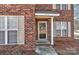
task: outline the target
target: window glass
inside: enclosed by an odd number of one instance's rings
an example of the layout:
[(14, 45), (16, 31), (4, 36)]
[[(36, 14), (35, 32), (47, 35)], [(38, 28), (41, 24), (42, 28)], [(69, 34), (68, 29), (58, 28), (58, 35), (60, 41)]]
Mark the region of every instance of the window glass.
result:
[(16, 16), (9, 16), (8, 19), (8, 29), (17, 29), (18, 25), (18, 17)]
[(13, 44), (11, 43), (17, 43), (17, 31), (8, 31), (8, 43), (11, 44), (9, 43)]
[(73, 5), (74, 7), (74, 37), (75, 39), (79, 39), (79, 4), (75, 4)]
[(67, 28), (67, 22), (62, 22), (62, 35), (63, 37), (67, 37), (67, 31), (68, 33)]
[(56, 22), (56, 30), (61, 30), (61, 22)]
[(56, 35), (57, 37), (61, 36), (61, 22), (56, 22)]
[(67, 10), (68, 8), (68, 4), (56, 4), (56, 9), (61, 10)]
[(56, 37), (56, 22), (54, 22), (53, 25), (53, 36)]
[(5, 42), (5, 32), (4, 31), (0, 31), (0, 44), (4, 44)]
[(68, 5), (66, 4), (62, 4), (62, 10), (67, 10), (68, 9)]
[(62, 27), (63, 31), (65, 28), (67, 31), (67, 22), (62, 22)]
[(54, 31), (54, 37), (58, 37), (61, 36), (61, 22), (57, 21), (58, 22), (54, 22), (54, 27), (53, 25), (54, 29), (53, 28)]
[(4, 16), (0, 16), (0, 29), (4, 29), (5, 27), (5, 17)]
[[(24, 32), (24, 16), (0, 16), (0, 44), (23, 44), (24, 42), (24, 34), (23, 36)], [(18, 22), (19, 20), (19, 24)], [(18, 29), (18, 30), (17, 31), (17, 29)]]
[(56, 4), (56, 9), (60, 10), (60, 6), (62, 6), (60, 4)]
[(75, 25), (74, 28), (74, 34), (75, 38), (79, 38), (79, 21), (75, 21), (74, 24)]
[(54, 29), (53, 28), (54, 32), (54, 37), (67, 37), (68, 35), (68, 26), (67, 28), (68, 23), (67, 22), (63, 22), (57, 21), (58, 22), (54, 22), (54, 27), (53, 25)]
[(67, 32), (69, 31), (65, 30), (62, 30), (62, 37), (67, 37)]
[(56, 37), (60, 37), (61, 35), (61, 30), (56, 30)]

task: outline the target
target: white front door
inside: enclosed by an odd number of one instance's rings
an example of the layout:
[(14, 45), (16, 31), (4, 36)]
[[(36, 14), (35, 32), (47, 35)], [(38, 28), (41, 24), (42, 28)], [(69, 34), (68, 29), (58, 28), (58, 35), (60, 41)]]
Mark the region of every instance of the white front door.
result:
[(38, 40), (47, 40), (47, 21), (38, 21)]

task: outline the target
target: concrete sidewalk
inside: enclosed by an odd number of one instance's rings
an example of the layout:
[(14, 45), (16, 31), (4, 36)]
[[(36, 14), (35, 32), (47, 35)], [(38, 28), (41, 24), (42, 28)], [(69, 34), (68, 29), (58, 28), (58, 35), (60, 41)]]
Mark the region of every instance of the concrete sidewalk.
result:
[(54, 48), (50, 46), (37, 46), (36, 49), (36, 53), (39, 55), (57, 55), (57, 54)]

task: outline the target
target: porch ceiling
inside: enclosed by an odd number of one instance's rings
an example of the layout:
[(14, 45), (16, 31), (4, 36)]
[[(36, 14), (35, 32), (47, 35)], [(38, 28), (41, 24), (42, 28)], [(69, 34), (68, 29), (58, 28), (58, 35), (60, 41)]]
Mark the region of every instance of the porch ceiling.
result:
[(60, 14), (52, 10), (50, 11), (36, 11), (35, 16), (51, 16), (49, 17), (55, 16), (59, 16)]

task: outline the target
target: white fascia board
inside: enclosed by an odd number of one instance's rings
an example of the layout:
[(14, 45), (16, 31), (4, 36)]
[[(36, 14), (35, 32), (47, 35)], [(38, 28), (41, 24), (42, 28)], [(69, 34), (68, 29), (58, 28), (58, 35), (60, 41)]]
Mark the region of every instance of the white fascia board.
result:
[(55, 14), (43, 13), (35, 13), (36, 16), (60, 16), (60, 14)]

